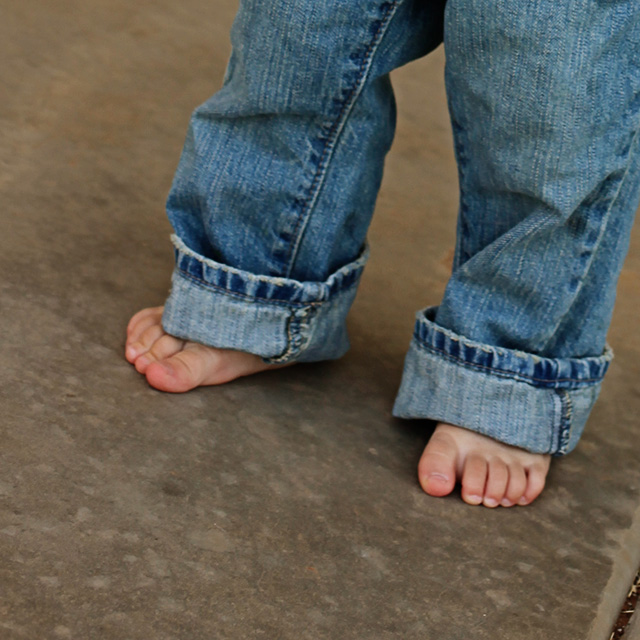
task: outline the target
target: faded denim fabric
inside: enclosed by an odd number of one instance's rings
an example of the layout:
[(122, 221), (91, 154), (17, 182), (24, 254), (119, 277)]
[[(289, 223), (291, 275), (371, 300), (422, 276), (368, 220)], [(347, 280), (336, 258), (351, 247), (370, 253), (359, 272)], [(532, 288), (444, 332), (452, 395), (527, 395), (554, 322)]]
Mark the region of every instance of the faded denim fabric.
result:
[(232, 31), (232, 52), (222, 88), (194, 113), (166, 209), (175, 231), (176, 268), (162, 323), (168, 333), (210, 345), (255, 353), (272, 363), (339, 358), (348, 348), (345, 321), (367, 258), (366, 236), (395, 124), (395, 107), (389, 72), (445, 43), (446, 81), (460, 180), (458, 235), (453, 273), (440, 306), (419, 312), (394, 412), (397, 417), (445, 420), (534, 452), (564, 454), (576, 446), (612, 356), (605, 339), (640, 191), (640, 10), (637, 0), (447, 0), (322, 0), (242, 0)]

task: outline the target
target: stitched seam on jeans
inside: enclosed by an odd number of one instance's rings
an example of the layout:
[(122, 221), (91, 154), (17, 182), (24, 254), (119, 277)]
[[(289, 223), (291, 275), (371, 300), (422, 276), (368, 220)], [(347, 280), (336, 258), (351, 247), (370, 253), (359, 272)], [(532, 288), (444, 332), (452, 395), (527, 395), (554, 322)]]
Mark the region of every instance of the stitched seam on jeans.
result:
[(296, 348), (295, 339), (299, 333), (300, 320), (293, 314), (291, 314), (288, 319), (286, 328), (287, 332), (287, 344), (285, 350), (281, 355), (270, 358), (270, 362), (275, 364), (286, 360), (297, 353)]
[[(517, 350), (502, 348), (495, 346), (490, 346), (470, 340), (434, 323), (433, 321), (427, 318), (420, 311), (415, 327), (414, 336), (417, 341), (427, 346), (431, 344), (422, 337), (423, 333), (428, 336), (433, 332), (437, 335), (442, 335), (452, 342), (459, 343), (467, 347), (474, 349), (478, 349), (490, 354), (494, 353), (500, 356), (516, 357), (522, 360), (537, 359), (551, 360), (552, 359)], [(609, 364), (614, 357), (614, 353), (610, 345), (605, 342), (605, 348), (601, 356), (586, 356), (580, 359), (590, 362), (593, 362), (600, 366), (604, 363)], [(428, 308), (422, 311), (428, 311)]]
[(462, 126), (458, 120), (454, 119), (453, 114), (453, 105), (452, 98), (447, 99), (449, 109), (452, 131), (454, 135), (454, 151), (457, 162), (459, 189), (459, 207), (457, 225), (456, 244), (454, 252), (454, 258), (452, 267), (452, 271), (456, 270), (472, 257), (463, 247), (463, 243), (465, 239), (462, 232), (462, 227), (466, 222), (465, 218), (466, 214), (469, 210), (469, 206), (467, 200), (467, 190), (463, 188), (467, 174), (466, 170), (467, 166), (466, 149), (463, 138), (466, 134), (466, 130)]
[(386, 13), (381, 20), (379, 26), (366, 50), (356, 79), (349, 94), (345, 100), (338, 115), (333, 122), (324, 142), (324, 147), (303, 208), (297, 219), (292, 235), (295, 239), (295, 244), (291, 247), (286, 273), (288, 278), (292, 271), (312, 210), (316, 203), (330, 163), (331, 156), (350, 113), (365, 84), (375, 54), (398, 7), (402, 0), (391, 0)]
[(560, 400), (561, 411), (560, 416), (560, 426), (558, 436), (558, 440), (555, 455), (559, 456), (566, 455), (570, 441), (573, 408), (570, 395), (566, 390), (556, 388), (555, 392), (558, 396)]
[[(562, 407), (562, 399), (560, 395), (556, 393), (551, 393), (550, 396), (552, 406), (551, 409), (551, 426), (549, 432), (549, 444), (546, 454), (555, 455), (555, 451), (557, 451), (557, 444), (558, 440), (557, 431), (561, 430), (563, 412)], [(559, 424), (559, 428), (555, 426)]]
[(239, 293), (208, 282), (197, 277), (177, 267), (175, 268), (183, 277), (192, 281), (195, 285), (205, 289), (213, 289), (229, 296), (243, 300), (252, 301), (258, 301), (278, 306), (302, 308), (306, 306), (320, 307), (327, 300), (316, 302), (312, 301), (308, 302), (298, 302), (282, 301)]
[(578, 378), (561, 378), (553, 380), (549, 380), (521, 374), (474, 363), (472, 363), (452, 355), (443, 350), (424, 343), (416, 339), (416, 344), (425, 350), (441, 355), (446, 359), (453, 362), (458, 363), (468, 368), (484, 371), (489, 371), (500, 377), (518, 380), (524, 382), (530, 381), (548, 383), (551, 387), (554, 383), (573, 382), (584, 384), (601, 382), (602, 377), (598, 378), (576, 379)]
[(276, 364), (286, 362), (298, 355), (303, 351), (306, 345), (303, 341), (302, 334), (302, 328), (304, 323), (308, 323), (310, 319), (310, 312), (315, 310), (308, 306), (301, 314), (292, 313), (288, 319), (287, 324), (287, 347), (281, 355), (272, 357), (267, 359), (270, 364)]
[(631, 141), (624, 174), (620, 180), (616, 193), (612, 198), (600, 226), (600, 232), (597, 240), (594, 244), (589, 258), (588, 265), (584, 268), (580, 282), (573, 295), (573, 300), (550, 334), (550, 338), (554, 336), (558, 329), (568, 314), (583, 288), (586, 277), (591, 269), (597, 251), (603, 240), (605, 233), (605, 229), (611, 217), (611, 212), (617, 201), (628, 176), (633, 155), (633, 150), (640, 133), (640, 128), (638, 128), (633, 135)]
[[(289, 282), (276, 282), (276, 280), (283, 280), (284, 278), (260, 275), (238, 269), (212, 260), (198, 254), (185, 245), (183, 241), (176, 234), (172, 234), (170, 238), (175, 250), (177, 253), (192, 259), (202, 264), (211, 269), (217, 270), (244, 278), (253, 281), (263, 282), (275, 287), (295, 286), (300, 282), (289, 279)], [(321, 286), (332, 287), (332, 281), (342, 280), (350, 276), (359, 270), (363, 270), (369, 255), (369, 245), (365, 242), (364, 249), (354, 261), (345, 265), (333, 273)], [(184, 269), (178, 268), (189, 275)]]

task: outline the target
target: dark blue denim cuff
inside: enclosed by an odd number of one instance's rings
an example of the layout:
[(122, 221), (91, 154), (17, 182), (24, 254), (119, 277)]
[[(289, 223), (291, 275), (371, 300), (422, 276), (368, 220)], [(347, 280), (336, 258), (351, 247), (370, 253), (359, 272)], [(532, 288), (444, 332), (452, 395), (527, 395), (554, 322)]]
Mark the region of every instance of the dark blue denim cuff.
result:
[(346, 329), (346, 316), (352, 304), (361, 275), (369, 255), (366, 247), (358, 259), (336, 271), (324, 282), (301, 282), (291, 279), (257, 275), (221, 264), (197, 254), (187, 247), (177, 236), (172, 236), (176, 254), (176, 265), (172, 279), (172, 289), (164, 307), (163, 327), (171, 335), (210, 346), (253, 353), (271, 363), (306, 362), (339, 358), (348, 350), (349, 344)]
[(506, 443), (537, 453), (566, 454), (576, 446), (600, 389), (602, 379), (613, 356), (609, 346), (601, 357), (553, 359), (479, 343), (458, 335), (434, 323), (436, 308), (431, 306), (418, 314), (414, 336), (406, 360), (402, 382), (394, 408), (394, 416), (405, 418), (427, 418), (468, 428)]

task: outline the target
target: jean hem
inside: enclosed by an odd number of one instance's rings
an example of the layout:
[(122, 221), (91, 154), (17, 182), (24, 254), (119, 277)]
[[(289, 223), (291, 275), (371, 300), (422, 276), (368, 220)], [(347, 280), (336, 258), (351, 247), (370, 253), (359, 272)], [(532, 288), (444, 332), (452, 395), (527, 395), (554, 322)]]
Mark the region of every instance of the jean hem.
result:
[(599, 394), (602, 379), (613, 356), (610, 347), (599, 357), (553, 359), (479, 343), (458, 335), (434, 323), (435, 306), (419, 312), (413, 339), (407, 356), (401, 385), (393, 410), (394, 416), (402, 418), (426, 418), (467, 428), (505, 443), (536, 453), (563, 455), (574, 449), (582, 433), (589, 414)]
[(186, 246), (175, 234), (172, 238), (175, 249), (176, 263), (172, 278), (172, 288), (165, 305), (162, 322), (165, 331), (177, 337), (214, 347), (242, 351), (258, 355), (269, 363), (307, 362), (339, 358), (349, 349), (346, 327), (346, 316), (352, 304), (360, 278), (368, 257), (367, 246), (356, 260), (337, 270), (324, 282), (301, 282), (292, 279), (255, 274), (222, 264), (198, 254)]

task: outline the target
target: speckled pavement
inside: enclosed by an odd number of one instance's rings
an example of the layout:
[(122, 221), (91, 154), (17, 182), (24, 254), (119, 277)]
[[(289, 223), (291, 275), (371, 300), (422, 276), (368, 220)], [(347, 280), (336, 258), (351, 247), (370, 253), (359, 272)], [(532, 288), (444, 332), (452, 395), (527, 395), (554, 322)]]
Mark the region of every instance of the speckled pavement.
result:
[(393, 419), (390, 414), (416, 309), (438, 302), (446, 281), (455, 228), (457, 181), (442, 83), (443, 51), (395, 72), (400, 121), (370, 237), (372, 255), (350, 321), (353, 349), (341, 362), (299, 366), (177, 396), (153, 391), (123, 358), (124, 328), (132, 312), (163, 302), (173, 260), (163, 206), (191, 110), (219, 86), (229, 50), (228, 31), (235, 12), (234, 1), (61, 0), (56, 2), (4, 0), (0, 9), (0, 187), (1, 432), (0, 497), (0, 639), (196, 640), (227, 639), (606, 640), (640, 561), (640, 335), (640, 238), (637, 227), (624, 271), (610, 341), (617, 354), (582, 442), (572, 455), (554, 464), (544, 496), (531, 507), (493, 510), (465, 506), (457, 494), (445, 499), (428, 498), (419, 488), (414, 471), (431, 425)]

